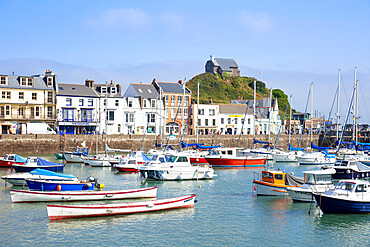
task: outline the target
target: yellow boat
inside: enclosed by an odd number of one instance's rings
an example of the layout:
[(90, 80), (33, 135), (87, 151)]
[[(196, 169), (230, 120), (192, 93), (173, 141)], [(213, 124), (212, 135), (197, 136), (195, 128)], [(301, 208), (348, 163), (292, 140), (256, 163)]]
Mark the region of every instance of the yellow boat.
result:
[(253, 180), (253, 190), (256, 191), (257, 195), (269, 195), (273, 196), (280, 195), (288, 195), (286, 188), (289, 187), (300, 187), (304, 183), (304, 179), (299, 177), (294, 176), (283, 171), (277, 170), (265, 170), (260, 174), (254, 173), (258, 175), (258, 178)]

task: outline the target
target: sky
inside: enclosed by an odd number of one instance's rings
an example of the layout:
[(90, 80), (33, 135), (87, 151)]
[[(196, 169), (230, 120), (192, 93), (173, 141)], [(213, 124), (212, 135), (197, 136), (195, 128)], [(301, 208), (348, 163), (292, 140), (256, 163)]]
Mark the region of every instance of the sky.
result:
[[(232, 58), (238, 63), (242, 75), (262, 79), (268, 88), (279, 88), (293, 98), (293, 108), (304, 113), (311, 81), (314, 85), (313, 96), (314, 112), (328, 118), (338, 83), (338, 70), (341, 69), (340, 115), (342, 123), (345, 117), (354, 82), (354, 68), (357, 67), (356, 79), (359, 80), (359, 107), (360, 123), (370, 123), (370, 111), (367, 107), (370, 103), (366, 92), (370, 92), (370, 47), (368, 43), (370, 39), (370, 2), (365, 0), (349, 1), (342, 0), (330, 1), (263, 1), (221, 1), (217, 0), (207, 1), (156, 1), (92, 0), (36, 1), (0, 0), (0, 74), (11, 74), (22, 75), (43, 74), (46, 69), (51, 69), (57, 74), (59, 82), (83, 84), (86, 79), (92, 79), (99, 83), (112, 80), (116, 83), (121, 83), (124, 91), (132, 82), (152, 83), (153, 77), (160, 81), (169, 81), (188, 80), (204, 71), (205, 64), (211, 54), (218, 58)], [(332, 113), (337, 112), (334, 106)]]

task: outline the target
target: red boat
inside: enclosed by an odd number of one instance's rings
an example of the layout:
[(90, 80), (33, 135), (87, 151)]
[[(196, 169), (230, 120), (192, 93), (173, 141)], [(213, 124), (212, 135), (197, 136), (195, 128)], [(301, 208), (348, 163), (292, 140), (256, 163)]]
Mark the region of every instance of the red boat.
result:
[(12, 167), (13, 164), (20, 164), (20, 165), (24, 164), (24, 163), (26, 159), (18, 155), (10, 154), (6, 154), (3, 159), (0, 159), (0, 167)]
[(208, 163), (213, 167), (226, 168), (238, 168), (259, 167), (264, 167), (266, 160), (266, 158), (258, 156), (243, 156), (241, 152), (242, 148), (237, 148), (231, 147), (233, 148), (221, 148), (216, 151), (216, 154), (206, 156), (205, 158)]

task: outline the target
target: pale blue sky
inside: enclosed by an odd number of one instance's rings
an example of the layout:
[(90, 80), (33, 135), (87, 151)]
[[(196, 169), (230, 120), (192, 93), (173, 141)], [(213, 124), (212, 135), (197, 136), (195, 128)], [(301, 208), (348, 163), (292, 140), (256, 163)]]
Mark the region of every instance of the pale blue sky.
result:
[[(358, 78), (364, 92), (370, 91), (370, 48), (368, 44), (370, 36), (370, 1), (179, 1), (96, 1), (92, 0), (80, 1), (26, 1), (0, 0), (0, 74), (35, 74), (42, 73), (47, 69), (52, 69), (58, 75), (61, 82), (82, 83), (87, 78), (102, 82), (112, 80), (123, 84), (125, 90), (129, 83), (141, 81), (149, 84), (154, 77), (163, 81), (175, 81), (185, 78), (189, 79), (198, 74), (204, 72), (204, 66), (211, 53), (216, 57), (234, 58), (240, 67), (242, 75), (260, 77), (259, 71), (262, 70), (263, 81), (270, 87), (283, 89), (287, 94), (293, 94), (295, 108), (303, 112), (310, 81), (314, 82), (315, 109), (328, 115), (336, 86), (338, 68), (342, 69), (344, 89), (342, 99), (342, 113), (344, 115), (353, 80), (353, 67), (358, 66)], [(367, 99), (360, 99), (360, 111), (363, 121), (370, 122)]]

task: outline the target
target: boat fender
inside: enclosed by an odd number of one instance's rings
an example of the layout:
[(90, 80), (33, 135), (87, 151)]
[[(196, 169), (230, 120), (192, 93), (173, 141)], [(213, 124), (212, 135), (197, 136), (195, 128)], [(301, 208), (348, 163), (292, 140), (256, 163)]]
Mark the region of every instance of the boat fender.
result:
[(92, 183), (87, 183), (83, 186), (88, 188), (92, 187)]
[(61, 185), (57, 185), (57, 191), (61, 191)]
[(346, 173), (349, 174), (350, 172), (350, 170), (347, 170)]
[(151, 202), (150, 202), (145, 206), (149, 208), (155, 207), (153, 206), (155, 205)]
[(97, 184), (96, 187), (100, 190), (104, 188), (105, 187), (104, 184)]

